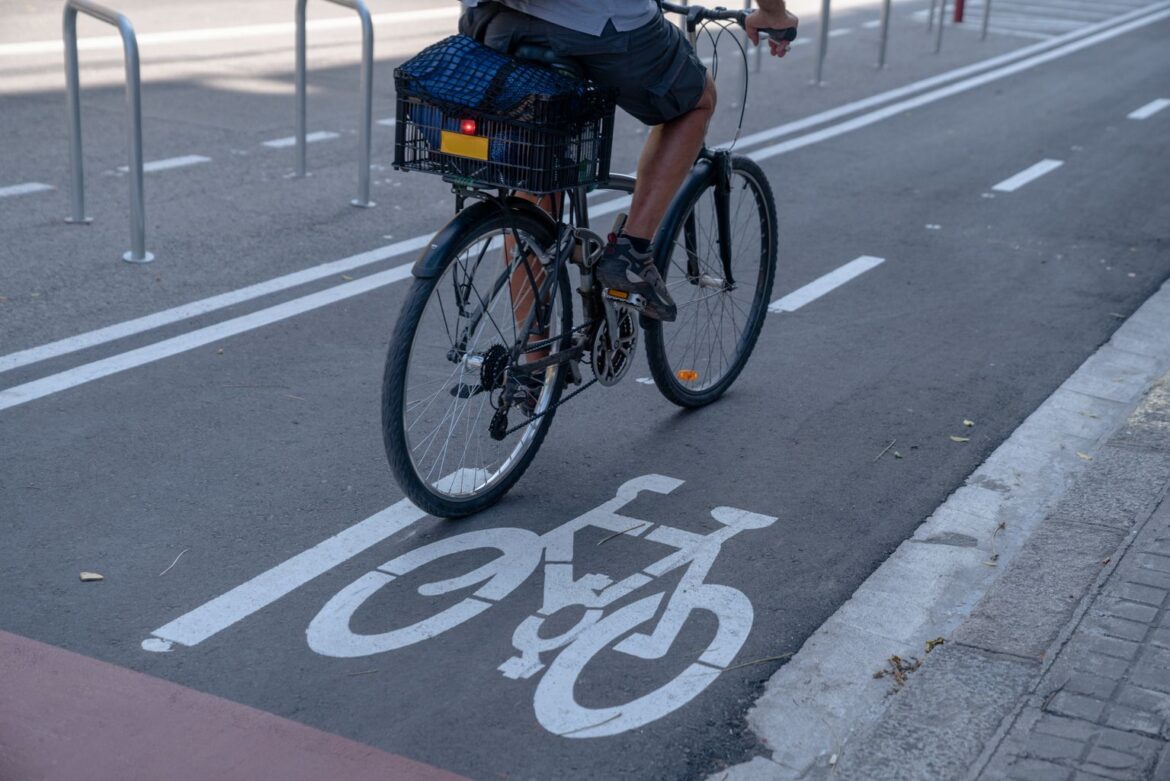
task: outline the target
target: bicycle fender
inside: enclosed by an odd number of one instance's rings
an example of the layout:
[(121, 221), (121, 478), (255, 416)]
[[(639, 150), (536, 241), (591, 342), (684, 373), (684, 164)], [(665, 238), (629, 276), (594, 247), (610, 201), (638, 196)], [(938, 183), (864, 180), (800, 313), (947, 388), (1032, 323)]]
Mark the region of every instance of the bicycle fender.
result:
[[(501, 208), (500, 201), (479, 201), (461, 211), (439, 230), (423, 249), (413, 265), (411, 273), (415, 278), (426, 279), (438, 277), (445, 269), (446, 253), (440, 251), (478, 223), (498, 216)], [(503, 206), (513, 213), (524, 215), (546, 224), (552, 236), (556, 235), (556, 224), (552, 217), (530, 201), (516, 197), (509, 197), (503, 200)]]

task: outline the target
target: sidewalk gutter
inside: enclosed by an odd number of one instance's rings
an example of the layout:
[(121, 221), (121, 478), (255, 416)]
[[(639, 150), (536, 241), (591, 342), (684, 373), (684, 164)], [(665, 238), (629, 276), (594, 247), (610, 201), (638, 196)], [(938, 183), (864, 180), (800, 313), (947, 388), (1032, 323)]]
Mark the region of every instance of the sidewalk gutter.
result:
[[(956, 779), (990, 761), (996, 738), (1051, 664), (1051, 651), (1085, 608), (1086, 596), (1136, 528), (1152, 512), (1170, 479), (1170, 378), (1162, 377), (1170, 368), (1170, 285), (1169, 281), (1066, 381), (884, 562), (771, 679), (748, 717), (750, 727), (773, 753), (714, 775), (711, 781), (757, 781), (763, 779)], [(925, 660), (902, 687), (890, 676), (875, 678), (893, 656)], [(925, 643), (938, 637), (947, 640), (927, 657)]]

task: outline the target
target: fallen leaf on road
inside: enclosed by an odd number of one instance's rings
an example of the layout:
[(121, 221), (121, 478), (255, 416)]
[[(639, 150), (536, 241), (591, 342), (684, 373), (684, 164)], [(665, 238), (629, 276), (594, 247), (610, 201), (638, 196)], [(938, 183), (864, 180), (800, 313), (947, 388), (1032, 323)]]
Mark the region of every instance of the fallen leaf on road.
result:
[(999, 554), (993, 554), (987, 561), (983, 562), (983, 564), (990, 567), (994, 567), (998, 566), (997, 561), (998, 563)]
[(971, 440), (967, 437), (963, 437), (951, 435), (950, 440), (957, 443), (966, 443)]
[(354, 278), (351, 276), (342, 274), (341, 276), (342, 280), (350, 281)]
[(1076, 454), (1079, 458), (1085, 461), (1091, 461), (1093, 460), (1092, 456), (1082, 452), (1078, 451), (1077, 450)]
[(926, 653), (931, 653), (935, 647), (945, 644), (945, 638), (940, 636), (932, 640), (927, 640), (925, 646)]
[(104, 580), (104, 577), (99, 573), (87, 571), (83, 571), (79, 573), (81, 582), (92, 582)]
[(974, 426), (975, 425), (974, 421), (968, 419), (964, 419), (963, 424), (964, 426), (969, 428)]
[(903, 457), (901, 453), (897, 451), (893, 451), (893, 456), (897, 459), (902, 459)]
[(1103, 566), (1109, 564), (1111, 560), (1111, 557), (1106, 557), (1108, 558), (1104, 559), (1101, 563)]

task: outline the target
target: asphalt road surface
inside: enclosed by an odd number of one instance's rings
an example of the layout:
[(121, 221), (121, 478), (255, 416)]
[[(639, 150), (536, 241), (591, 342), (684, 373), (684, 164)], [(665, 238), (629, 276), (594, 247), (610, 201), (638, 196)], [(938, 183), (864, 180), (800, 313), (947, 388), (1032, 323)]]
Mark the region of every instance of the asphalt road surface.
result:
[[(356, 209), (357, 31), (344, 8), (314, 5), (310, 33), (310, 131), (332, 134), (309, 146), (310, 178), (292, 178), (292, 135), (291, 15), (283, 4), (259, 3), (243, 20), (232, 4), (127, 4), (142, 39), (147, 161), (175, 161), (146, 176), (150, 265), (127, 265), (125, 126), (120, 51), (110, 28), (83, 21), (83, 113), (90, 226), (66, 225), (69, 180), (57, 8), (0, 1), (0, 439), (0, 630), (169, 681), (471, 778), (699, 778), (761, 750), (742, 722), (762, 683), (999, 444), (1170, 275), (1170, 110), (1158, 111), (1170, 81), (1165, 4), (1151, 6), (1120, 34), (1058, 39), (1025, 24), (980, 41), (976, 32), (951, 27), (937, 57), (914, 3), (896, 5), (889, 70), (874, 72), (876, 7), (842, 9), (823, 87), (809, 87), (815, 44), (763, 65), (750, 83), (746, 136), (936, 76), (940, 80), (740, 146), (761, 161), (778, 198), (782, 239), (775, 299), (804, 291), (769, 316), (750, 365), (717, 405), (684, 413), (660, 397), (640, 359), (620, 389), (595, 388), (563, 407), (532, 468), (498, 507), (459, 522), (426, 517), (407, 503), (387, 471), (378, 422), (381, 367), (414, 254), (454, 209), (446, 184), (390, 170), (390, 127), (375, 125), (374, 209)], [(379, 8), (376, 120), (393, 116), (392, 67), (454, 26), (452, 3), (383, 3)], [(482, 542), (523, 537), (511, 528), (549, 536), (509, 566), (510, 588), (476, 598), (482, 579), (437, 594), (424, 586), (468, 573), (500, 555)], [(574, 598), (641, 572), (648, 574), (572, 647), (554, 640), (589, 617)], [(726, 529), (703, 571), (666, 565), (672, 529), (708, 536)], [(715, 142), (733, 136), (743, 68), (724, 56)], [(632, 169), (643, 132), (629, 119), (619, 122), (615, 169)], [(396, 570), (388, 562), (442, 540), (449, 555)], [(724, 586), (720, 612), (687, 609), (704, 583)], [(747, 634), (733, 659), (720, 655), (730, 627)], [(1001, 65), (963, 73), (955, 70), (1002, 55)], [(812, 13), (801, 34), (816, 39)]]

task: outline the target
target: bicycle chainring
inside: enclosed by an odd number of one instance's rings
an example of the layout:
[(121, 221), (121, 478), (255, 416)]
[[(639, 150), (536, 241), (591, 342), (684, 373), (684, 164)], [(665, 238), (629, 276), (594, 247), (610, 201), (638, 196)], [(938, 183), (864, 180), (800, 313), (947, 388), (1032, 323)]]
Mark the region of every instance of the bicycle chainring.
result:
[[(613, 318), (603, 317), (595, 332), (591, 346), (592, 368), (596, 381), (605, 386), (614, 386), (625, 376), (633, 362), (637, 346), (638, 325), (634, 311), (626, 307), (616, 306)], [(616, 324), (616, 339), (611, 337), (609, 324), (612, 319)]]

